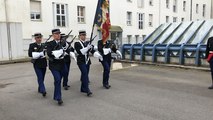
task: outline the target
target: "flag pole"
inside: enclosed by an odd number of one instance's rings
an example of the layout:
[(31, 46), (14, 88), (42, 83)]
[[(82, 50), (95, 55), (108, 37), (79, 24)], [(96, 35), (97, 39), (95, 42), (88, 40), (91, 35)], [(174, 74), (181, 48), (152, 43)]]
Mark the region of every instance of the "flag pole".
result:
[(91, 30), (90, 42), (92, 40), (93, 34), (94, 29), (95, 25), (96, 13), (97, 13), (98, 5), (100, 1), (101, 0), (98, 0), (95, 14), (93, 22), (92, 31)]

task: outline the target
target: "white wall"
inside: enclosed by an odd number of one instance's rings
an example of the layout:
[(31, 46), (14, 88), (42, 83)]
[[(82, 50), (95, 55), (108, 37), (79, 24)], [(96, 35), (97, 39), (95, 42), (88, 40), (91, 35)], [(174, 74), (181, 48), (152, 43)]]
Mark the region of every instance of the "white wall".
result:
[(0, 21), (0, 60), (9, 60), (8, 46), (8, 42), (7, 31), (4, 30), (8, 28), (7, 27), (6, 23), (1, 23)]
[(6, 21), (5, 10), (5, 4), (4, 0), (0, 0), (0, 22), (5, 22)]
[[(211, 0), (195, 0), (197, 1), (193, 1), (192, 4), (192, 20), (201, 20), (210, 19), (211, 17), (210, 18), (211, 14)], [(202, 16), (203, 4), (206, 4), (206, 16), (204, 17)], [(199, 10), (198, 15), (196, 12), (196, 4), (199, 4)]]

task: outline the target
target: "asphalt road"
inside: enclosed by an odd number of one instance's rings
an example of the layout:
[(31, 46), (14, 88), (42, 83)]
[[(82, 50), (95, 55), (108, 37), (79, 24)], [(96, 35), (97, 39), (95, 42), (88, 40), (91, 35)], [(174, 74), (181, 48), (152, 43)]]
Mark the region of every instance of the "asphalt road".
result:
[(94, 60), (90, 70), (90, 79), (91, 83), (90, 87), (93, 93), (94, 93), (92, 97), (88, 97), (84, 94), (80, 93), (80, 72), (75, 62), (72, 62), (69, 83), (71, 87), (68, 91), (62, 90), (64, 104), (60, 107), (53, 99), (53, 78), (49, 70), (47, 70), (45, 81), (47, 92), (47, 97), (43, 98), (40, 94), (37, 93), (37, 84), (35, 75), (31, 63), (22, 63), (3, 65), (0, 66), (0, 120), (212, 120), (213, 110), (213, 91), (207, 89), (211, 82), (210, 81), (211, 77), (209, 72), (193, 70), (188, 70), (175, 68), (146, 65), (142, 65), (133, 67), (127, 67), (123, 69), (111, 71), (111, 78), (110, 82), (113, 88), (107, 90), (102, 87), (102, 71), (101, 64), (96, 61), (98, 60)]

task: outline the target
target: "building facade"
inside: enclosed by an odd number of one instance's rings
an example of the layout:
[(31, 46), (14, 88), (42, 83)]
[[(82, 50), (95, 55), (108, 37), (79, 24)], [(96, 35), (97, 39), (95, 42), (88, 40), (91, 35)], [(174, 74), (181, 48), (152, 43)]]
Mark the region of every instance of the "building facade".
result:
[[(87, 31), (88, 37), (90, 37), (93, 22), (97, 3), (98, 0), (30, 0), (0, 0), (0, 23), (6, 23), (6, 27), (2, 27), (1, 30), (10, 28), (8, 24), (11, 23), (15, 23), (19, 24), (21, 33), (20, 39), (22, 39), (21, 43), (23, 43), (23, 48), (19, 48), (24, 50), (23, 55), (25, 55), (28, 48), (28, 44), (32, 41), (32, 34), (36, 32), (41, 32), (44, 36), (44, 38), (48, 38), (51, 33), (51, 29), (56, 28), (60, 28), (63, 33), (67, 33), (72, 29), (71, 37), (78, 35), (78, 31), (83, 29)], [(162, 23), (169, 22), (167, 23), (173, 22), (190, 21), (210, 19), (212, 15), (212, 0), (145, 0), (110, 0), (110, 17), (112, 26), (111, 31), (110, 39), (116, 39), (119, 45), (127, 43), (139, 43)], [(6, 32), (9, 42), (5, 45), (9, 51), (14, 47), (11, 44), (14, 44), (10, 40), (11, 33)], [(94, 30), (94, 35), (98, 35), (97, 39), (101, 39), (100, 31), (97, 29)], [(3, 51), (4, 47), (4, 43), (1, 43), (0, 51)], [(4, 35), (4, 32), (0, 33)], [(1, 38), (2, 40), (5, 38)]]

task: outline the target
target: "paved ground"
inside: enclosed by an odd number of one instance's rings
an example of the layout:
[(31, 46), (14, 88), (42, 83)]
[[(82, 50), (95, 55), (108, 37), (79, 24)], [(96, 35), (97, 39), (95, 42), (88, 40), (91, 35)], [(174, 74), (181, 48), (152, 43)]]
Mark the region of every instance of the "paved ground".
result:
[(93, 97), (89, 98), (79, 92), (80, 87), (80, 83), (79, 79), (80, 73), (75, 63), (72, 63), (71, 69), (70, 80), (71, 89), (67, 91), (62, 90), (64, 105), (59, 107), (52, 99), (53, 91), (53, 79), (51, 73), (47, 71), (46, 79), (47, 97), (43, 98), (40, 94), (37, 93), (37, 85), (33, 69), (31, 63), (22, 63), (3, 65), (0, 66), (0, 120), (211, 120), (213, 113), (213, 91), (208, 90), (207, 88), (210, 83), (210, 72), (164, 67), (147, 65), (143, 65), (134, 67), (130, 67), (120, 70), (111, 71), (111, 83), (112, 87), (110, 90), (106, 90), (101, 87), (101, 79), (102, 69), (99, 63), (94, 59), (94, 63), (91, 67), (90, 77), (91, 83), (90, 87), (94, 94)]

